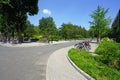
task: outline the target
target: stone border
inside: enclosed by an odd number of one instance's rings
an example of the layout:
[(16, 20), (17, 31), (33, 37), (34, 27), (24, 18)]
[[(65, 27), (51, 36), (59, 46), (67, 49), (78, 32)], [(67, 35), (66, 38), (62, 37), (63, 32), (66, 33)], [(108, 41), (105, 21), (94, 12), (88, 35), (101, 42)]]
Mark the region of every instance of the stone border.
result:
[(78, 68), (75, 64), (76, 63), (72, 63), (74, 62), (69, 58), (68, 53), (66, 56), (68, 60), (75, 69), (86, 78), (89, 80), (96, 80), (82, 70)]

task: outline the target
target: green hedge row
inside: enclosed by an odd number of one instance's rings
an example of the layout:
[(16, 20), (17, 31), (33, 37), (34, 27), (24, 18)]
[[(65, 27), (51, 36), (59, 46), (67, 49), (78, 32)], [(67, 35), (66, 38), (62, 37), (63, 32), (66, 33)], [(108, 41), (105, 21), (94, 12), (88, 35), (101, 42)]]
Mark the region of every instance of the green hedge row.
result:
[(100, 43), (98, 47), (95, 52), (95, 53), (99, 55), (99, 59), (98, 60), (103, 63), (110, 67), (115, 68), (119, 70), (120, 70), (120, 45), (114, 41), (108, 38), (104, 38)]

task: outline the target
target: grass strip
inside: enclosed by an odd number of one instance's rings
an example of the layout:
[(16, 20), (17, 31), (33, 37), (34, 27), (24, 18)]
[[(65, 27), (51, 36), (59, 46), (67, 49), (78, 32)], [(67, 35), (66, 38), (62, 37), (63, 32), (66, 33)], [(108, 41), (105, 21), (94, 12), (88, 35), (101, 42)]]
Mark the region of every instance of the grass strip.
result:
[(68, 55), (70, 58), (78, 67), (91, 76), (95, 79), (98, 80), (120, 80), (120, 72), (117, 70), (109, 67), (103, 64), (98, 62), (97, 59), (98, 56), (93, 56), (90, 54), (89, 53), (89, 52), (82, 50), (77, 50), (73, 48), (69, 50)]

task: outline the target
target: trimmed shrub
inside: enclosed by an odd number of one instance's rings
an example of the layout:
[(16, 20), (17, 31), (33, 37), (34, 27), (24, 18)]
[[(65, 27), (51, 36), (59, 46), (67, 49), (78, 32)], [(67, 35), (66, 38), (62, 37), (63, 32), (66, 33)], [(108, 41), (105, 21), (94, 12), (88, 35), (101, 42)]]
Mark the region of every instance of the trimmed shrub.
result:
[(100, 43), (98, 47), (95, 52), (101, 56), (100, 61), (103, 61), (101, 62), (113, 68), (115, 68), (119, 69), (120, 67), (119, 65), (120, 53), (118, 44), (114, 41), (108, 38), (104, 38)]

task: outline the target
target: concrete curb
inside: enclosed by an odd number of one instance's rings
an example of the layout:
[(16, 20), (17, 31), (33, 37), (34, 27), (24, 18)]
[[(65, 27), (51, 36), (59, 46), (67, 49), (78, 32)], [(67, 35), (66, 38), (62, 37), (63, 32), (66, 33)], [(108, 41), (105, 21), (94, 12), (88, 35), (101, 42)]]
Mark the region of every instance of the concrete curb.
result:
[(75, 69), (86, 78), (89, 80), (96, 80), (93, 78), (82, 70), (78, 68), (68, 56), (68, 53), (66, 56), (68, 60)]

